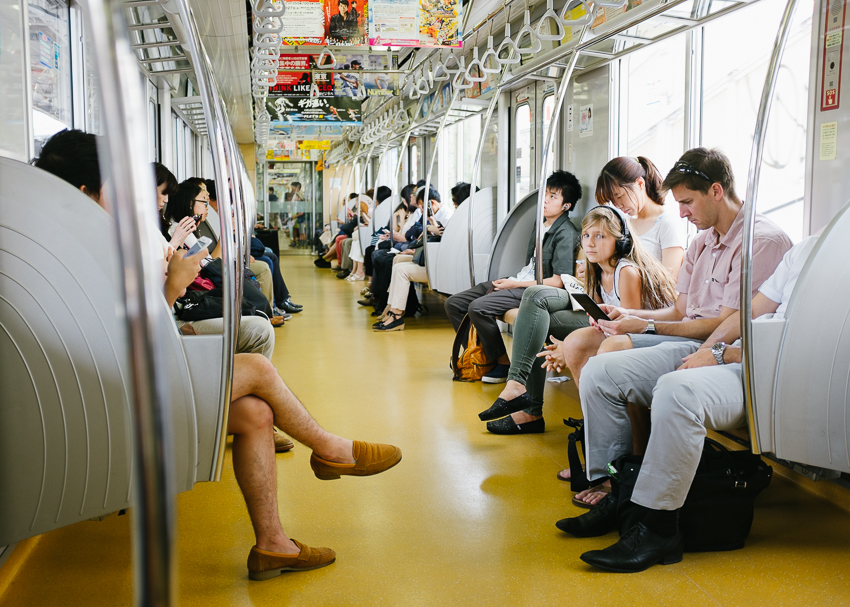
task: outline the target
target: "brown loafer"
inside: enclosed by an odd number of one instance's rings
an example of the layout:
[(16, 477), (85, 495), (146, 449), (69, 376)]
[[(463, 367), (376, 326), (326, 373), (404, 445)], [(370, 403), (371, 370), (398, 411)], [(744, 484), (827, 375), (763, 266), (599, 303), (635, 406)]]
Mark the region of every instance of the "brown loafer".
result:
[(299, 554), (284, 554), (274, 553), (258, 549), (256, 546), (252, 547), (247, 564), (249, 572), (249, 579), (257, 581), (267, 580), (277, 576), (287, 571), (305, 571), (327, 566), (335, 561), (335, 552), (329, 548), (310, 548), (293, 539), (292, 540), (300, 549)]
[(380, 473), (398, 464), (402, 457), (401, 449), (392, 445), (354, 441), (353, 446), (353, 455), (356, 461), (351, 464), (344, 464), (327, 461), (312, 453), (310, 463), (316, 477), (322, 480), (329, 480), (338, 479), (342, 475), (367, 476)]
[(284, 318), (281, 316), (272, 316), (270, 319), (270, 324), (271, 322), (272, 326), (276, 328), (284, 325)]
[(286, 452), (294, 448), (294, 443), (284, 435), (274, 430), (274, 444), (276, 453), (281, 453)]

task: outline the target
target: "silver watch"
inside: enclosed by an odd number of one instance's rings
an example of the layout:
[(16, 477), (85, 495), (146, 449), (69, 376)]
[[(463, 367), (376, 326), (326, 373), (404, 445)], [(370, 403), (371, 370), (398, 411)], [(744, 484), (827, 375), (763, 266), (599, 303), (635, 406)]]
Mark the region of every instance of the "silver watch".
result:
[(719, 365), (725, 364), (723, 357), (727, 344), (721, 341), (722, 342), (718, 342), (711, 346), (711, 351)]
[(653, 335), (657, 334), (656, 328), (655, 325), (654, 320), (648, 320), (647, 322), (647, 326), (644, 332), (645, 334), (649, 334)]

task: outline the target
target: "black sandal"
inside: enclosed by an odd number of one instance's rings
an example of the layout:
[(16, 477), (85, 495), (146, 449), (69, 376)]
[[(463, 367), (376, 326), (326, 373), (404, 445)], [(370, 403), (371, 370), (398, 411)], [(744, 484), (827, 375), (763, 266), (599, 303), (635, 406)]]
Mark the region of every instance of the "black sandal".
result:
[(387, 312), (387, 316), (391, 316), (394, 320), (389, 324), (385, 324), (381, 323), (377, 326), (372, 327), (374, 331), (390, 332), (391, 331), (399, 331), (404, 330), (405, 324), (404, 326), (403, 314), (396, 314), (391, 311)]

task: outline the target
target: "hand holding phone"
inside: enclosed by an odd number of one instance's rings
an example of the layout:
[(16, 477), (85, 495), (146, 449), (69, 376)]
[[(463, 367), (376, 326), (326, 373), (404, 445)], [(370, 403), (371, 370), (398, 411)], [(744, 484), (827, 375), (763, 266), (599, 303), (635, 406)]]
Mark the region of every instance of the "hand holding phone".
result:
[(597, 321), (603, 320), (610, 321), (609, 316), (605, 313), (591, 297), (585, 294), (575, 293), (570, 295), (580, 304), (587, 314)]
[(202, 236), (189, 251), (186, 256), (191, 256), (196, 254), (203, 249), (208, 247), (212, 242), (212, 238), (206, 236)]

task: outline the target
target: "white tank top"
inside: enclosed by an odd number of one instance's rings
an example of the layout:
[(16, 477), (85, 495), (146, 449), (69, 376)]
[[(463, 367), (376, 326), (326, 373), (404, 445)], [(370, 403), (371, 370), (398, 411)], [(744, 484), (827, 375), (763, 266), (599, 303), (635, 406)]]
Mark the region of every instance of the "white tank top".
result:
[(600, 290), (602, 298), (604, 304), (615, 306), (620, 306), (619, 283), (620, 273), (623, 268), (629, 266), (635, 267), (635, 264), (629, 260), (623, 258), (618, 263), (615, 269), (613, 289), (611, 293), (607, 293), (600, 285)]

